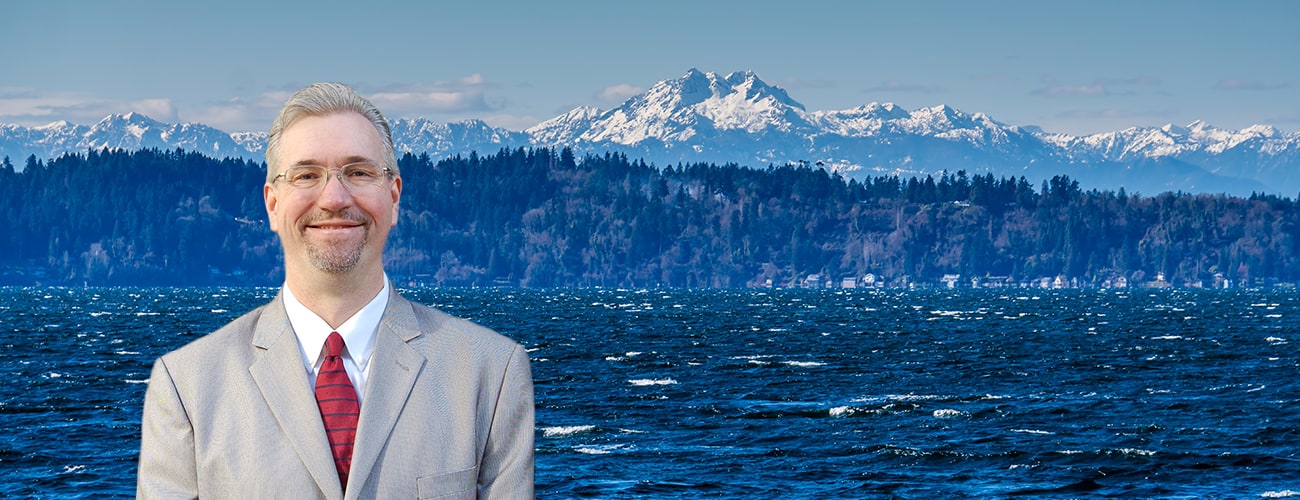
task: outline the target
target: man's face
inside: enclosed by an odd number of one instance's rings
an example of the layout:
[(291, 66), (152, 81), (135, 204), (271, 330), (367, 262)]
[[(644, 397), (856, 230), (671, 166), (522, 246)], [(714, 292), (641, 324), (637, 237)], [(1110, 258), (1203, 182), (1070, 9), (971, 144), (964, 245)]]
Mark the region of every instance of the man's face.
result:
[[(286, 273), (319, 271), (334, 274), (356, 271), (382, 273), (382, 251), (390, 228), (396, 224), (401, 187), (400, 177), (369, 187), (346, 186), (337, 176), (337, 170), (331, 170), (325, 185), (310, 189), (296, 189), (283, 180), (264, 186), (264, 196), (271, 228), (278, 234), (285, 251)], [(283, 131), (280, 140), (280, 171), (298, 165), (319, 165), (334, 169), (356, 162), (369, 162), (382, 165), (383, 151), (382, 140), (370, 121), (356, 113), (345, 112), (301, 118)]]

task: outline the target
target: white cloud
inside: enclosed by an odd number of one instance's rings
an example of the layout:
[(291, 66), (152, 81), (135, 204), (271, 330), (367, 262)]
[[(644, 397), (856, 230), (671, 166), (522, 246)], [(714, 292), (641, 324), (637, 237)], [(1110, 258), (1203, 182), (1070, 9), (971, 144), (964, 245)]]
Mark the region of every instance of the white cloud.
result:
[(483, 109), (487, 107), (481, 93), (458, 91), (430, 90), (426, 91), (386, 92), (369, 95), (369, 99), (380, 109), (424, 110), (438, 112), (458, 112)]
[(204, 107), (184, 112), (183, 117), (185, 121), (202, 123), (227, 132), (267, 131), (278, 110), (293, 92), (288, 90), (271, 90), (258, 95), (250, 99), (239, 97), (232, 98), (224, 102), (215, 103)]
[(79, 93), (40, 90), (20, 87), (0, 87), (0, 123), (10, 123), (28, 126), (38, 126), (61, 120), (81, 124), (96, 123), (108, 115), (137, 112), (163, 122), (176, 121), (178, 116), (177, 108), (171, 99), (157, 98), (134, 100), (117, 100), (105, 99)]
[(177, 121), (178, 115), (176, 107), (170, 99), (154, 98), (156, 99), (146, 99), (127, 103), (128, 112), (137, 112), (158, 120), (165, 122), (172, 122)]
[(364, 85), (358, 86), (358, 91), (365, 95), (389, 118), (423, 116), (462, 113), (489, 111), (500, 107), (489, 103), (484, 92), (493, 86), (481, 74), (475, 73), (457, 80), (368, 88)]
[(628, 99), (645, 91), (647, 89), (627, 84), (617, 84), (603, 89), (594, 96), (596, 100), (606, 104), (617, 105), (621, 104)]

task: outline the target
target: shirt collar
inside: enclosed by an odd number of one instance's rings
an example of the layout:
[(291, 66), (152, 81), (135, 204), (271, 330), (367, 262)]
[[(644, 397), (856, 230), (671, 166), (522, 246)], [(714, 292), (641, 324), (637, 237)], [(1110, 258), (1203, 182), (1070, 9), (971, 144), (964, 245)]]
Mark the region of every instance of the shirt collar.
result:
[(381, 320), (389, 298), (389, 283), (385, 275), (383, 289), (361, 309), (336, 329), (331, 328), (323, 319), (300, 302), (293, 294), (287, 285), (282, 287), (285, 309), (292, 328), (298, 339), (303, 360), (309, 372), (313, 372), (323, 356), (325, 339), (334, 331), (340, 332), (346, 346), (343, 356), (351, 358), (355, 365), (364, 370), (367, 365), (374, 343), (374, 338)]

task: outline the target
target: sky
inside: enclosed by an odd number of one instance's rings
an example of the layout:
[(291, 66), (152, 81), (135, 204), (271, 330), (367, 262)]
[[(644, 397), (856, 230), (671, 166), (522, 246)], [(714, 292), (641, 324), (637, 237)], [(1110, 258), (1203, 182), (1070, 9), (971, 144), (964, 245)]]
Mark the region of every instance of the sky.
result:
[(1074, 135), (1201, 121), (1230, 130), (1264, 123), (1284, 132), (1300, 132), (1300, 1), (895, 1), (544, 1), (321, 1), (285, 6), (290, 2), (227, 0), (217, 2), (6, 0), (0, 8), (0, 124), (38, 126), (61, 120), (90, 125), (113, 113), (138, 112), (164, 122), (201, 122), (229, 132), (264, 131), (289, 93), (314, 81), (339, 81), (356, 87), (391, 119), (423, 117), (440, 123), (477, 119), (518, 131), (582, 105), (608, 109), (664, 80), (680, 77), (692, 68), (721, 75), (748, 69), (781, 88), (810, 111), (848, 109), (874, 102), (895, 104), (909, 110), (944, 104), (968, 113), (983, 113), (1000, 122)]

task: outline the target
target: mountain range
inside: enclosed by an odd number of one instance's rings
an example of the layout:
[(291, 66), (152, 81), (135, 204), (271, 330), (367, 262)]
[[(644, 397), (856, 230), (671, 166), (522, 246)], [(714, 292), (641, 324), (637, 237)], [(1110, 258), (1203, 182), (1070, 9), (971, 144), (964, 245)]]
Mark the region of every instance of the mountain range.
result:
[[(823, 167), (849, 178), (899, 174), (907, 177), (961, 171), (1005, 177), (1025, 177), (1035, 183), (1063, 173), (1086, 187), (1152, 194), (1168, 191), (1223, 193), (1245, 195), (1255, 192), (1291, 195), (1300, 192), (1300, 133), (1285, 133), (1265, 124), (1238, 130), (1220, 129), (1198, 120), (1185, 126), (1140, 127), (1082, 136), (1046, 132), (1035, 127), (1003, 124), (982, 113), (967, 113), (944, 104), (907, 111), (891, 103), (872, 103), (844, 110), (810, 112), (780, 87), (765, 83), (752, 70), (722, 75), (692, 69), (679, 78), (665, 80), (609, 110), (580, 107), (519, 132), (491, 126), (480, 120), (441, 124), (420, 118), (393, 120), (392, 131), (398, 152), (427, 153), (435, 158), (471, 152), (492, 153), (504, 147), (571, 147), (580, 153), (614, 151), (661, 166), (683, 162), (735, 163), (755, 167), (794, 164)], [(199, 123), (166, 124), (137, 113), (111, 115), (92, 126), (58, 122), (39, 127), (0, 125), (0, 155), (9, 156), (20, 169), (28, 155), (49, 159), (64, 153), (103, 148), (181, 148), (216, 157), (263, 159), (265, 132), (227, 133)]]

